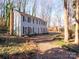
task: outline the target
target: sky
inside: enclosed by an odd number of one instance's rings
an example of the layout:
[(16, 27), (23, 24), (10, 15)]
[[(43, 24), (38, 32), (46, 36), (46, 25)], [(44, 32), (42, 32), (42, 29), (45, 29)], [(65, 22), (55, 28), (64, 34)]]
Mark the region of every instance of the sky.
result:
[[(60, 17), (61, 21), (61, 26), (63, 23), (63, 13), (64, 15), (63, 10), (63, 0), (37, 0), (37, 5), (38, 9), (37, 14), (38, 12), (38, 17), (40, 17), (40, 13), (41, 13), (40, 9), (41, 9), (40, 5), (40, 1), (45, 1), (45, 3), (50, 3), (50, 4), (52, 7), (52, 11), (51, 15), (50, 26), (57, 25), (58, 27), (58, 23), (57, 22)], [(33, 6), (32, 2), (29, 2), (29, 3), (26, 9), (27, 13), (29, 13), (28, 9), (29, 11), (29, 7), (31, 11), (32, 10), (31, 6)], [(2, 1), (4, 0), (0, 0), (0, 3), (4, 2)], [(58, 19), (57, 17), (58, 15)], [(29, 1), (30, 1), (31, 0), (29, 0)]]
[(51, 17), (50, 26), (57, 25), (58, 27), (59, 23), (58, 25), (57, 20), (58, 20), (57, 15), (61, 20), (61, 21), (60, 25), (64, 26), (62, 25), (63, 23), (63, 16), (64, 12), (63, 7), (63, 0), (53, 0), (52, 7), (52, 13)]

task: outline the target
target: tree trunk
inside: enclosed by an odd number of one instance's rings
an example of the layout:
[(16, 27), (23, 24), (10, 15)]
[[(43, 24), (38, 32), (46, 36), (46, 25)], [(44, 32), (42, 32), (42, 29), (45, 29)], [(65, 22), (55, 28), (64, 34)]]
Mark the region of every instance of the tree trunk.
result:
[(68, 18), (67, 5), (67, 0), (64, 0), (64, 42), (68, 42), (69, 35), (68, 32)]
[[(77, 44), (79, 44), (79, 41), (78, 34), (79, 36), (78, 32), (78, 28), (79, 26), (77, 22), (76, 21), (75, 33), (75, 44), (79, 45)], [(76, 0), (76, 20), (78, 20), (79, 19), (78, 16), (78, 11), (79, 13), (78, 8), (78, 0)]]
[(13, 12), (14, 11), (10, 10), (10, 35), (13, 35), (13, 22), (14, 24), (13, 19)]
[(79, 45), (77, 44), (79, 44), (78, 32), (78, 26), (79, 28), (78, 23), (76, 23), (75, 32), (75, 44)]
[(65, 8), (64, 13), (65, 13), (64, 16), (64, 41), (67, 42), (68, 42), (68, 35), (69, 37), (68, 32), (68, 21), (67, 14), (67, 10)]

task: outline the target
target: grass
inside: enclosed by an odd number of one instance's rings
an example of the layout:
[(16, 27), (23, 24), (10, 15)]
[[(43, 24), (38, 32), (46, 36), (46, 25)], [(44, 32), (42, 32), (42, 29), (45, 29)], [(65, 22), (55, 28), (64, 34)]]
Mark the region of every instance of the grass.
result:
[(35, 46), (26, 44), (27, 43), (22, 43), (22, 44), (15, 46), (0, 46), (0, 54), (8, 53), (9, 54), (14, 54), (19, 53), (28, 52), (33, 50)]
[(63, 34), (59, 33), (55, 33), (57, 34), (52, 35), (54, 34), (50, 35), (47, 36), (54, 39), (53, 40), (51, 43), (51, 44), (56, 47), (56, 46), (59, 47), (63, 47), (61, 46), (65, 45), (64, 39), (62, 38), (64, 38)]
[(56, 40), (50, 43), (53, 45), (56, 46), (61, 46), (65, 45), (65, 44), (63, 40)]
[(53, 38), (59, 39), (58, 38), (60, 39), (64, 38), (63, 34), (58, 33), (53, 35), (52, 33), (52, 35), (48, 35), (48, 37)]
[[(6, 54), (4, 53), (12, 54), (21, 53), (26, 52), (26, 53), (34, 51), (36, 48), (36, 44), (35, 44), (32, 42), (31, 41), (28, 45), (28, 41), (27, 43), (26, 41), (21, 39), (20, 37), (20, 39), (14, 38), (10, 39), (10, 38), (5, 40), (4, 38), (0, 38), (0, 54)], [(53, 37), (55, 37), (56, 37), (56, 38), (57, 39), (53, 41), (50, 43), (54, 46), (61, 46), (65, 45), (64, 41), (61, 39), (57, 38), (58, 37), (60, 37), (59, 34), (57, 34)], [(51, 37), (52, 37), (54, 36), (53, 35), (48, 35)]]
[[(34, 51), (36, 49), (36, 45), (32, 42), (31, 42), (28, 44), (24, 39), (24, 41), (20, 38), (21, 39), (14, 38), (10, 38), (12, 39), (8, 38), (10, 39), (0, 38), (0, 53), (1, 55), (6, 53), (9, 54), (13, 54), (26, 52), (26, 53)], [(52, 42), (52, 45), (59, 45), (60, 46), (64, 44), (65, 43), (61, 40), (54, 40), (56, 41)], [(51, 35), (51, 37), (52, 37), (52, 36)]]
[[(2, 55), (6, 53), (9, 54), (13, 54), (26, 52), (25, 53), (31, 52), (35, 50), (36, 46), (35, 44), (30, 42), (28, 45), (28, 42), (18, 42), (18, 40), (2, 40), (4, 41), (0, 42), (0, 55)], [(1, 40), (1, 39), (0, 38), (0, 40)]]

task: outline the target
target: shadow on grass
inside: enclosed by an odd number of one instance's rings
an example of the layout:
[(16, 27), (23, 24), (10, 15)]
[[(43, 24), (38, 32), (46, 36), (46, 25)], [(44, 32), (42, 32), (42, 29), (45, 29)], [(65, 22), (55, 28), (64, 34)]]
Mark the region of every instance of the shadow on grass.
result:
[(62, 38), (60, 38), (56, 37), (56, 38), (49, 39), (41, 40), (36, 40), (36, 43), (41, 43), (52, 42), (58, 41), (62, 41)]
[(33, 51), (27, 51), (20, 53), (18, 52), (13, 54), (9, 54), (5, 52), (4, 54), (0, 54), (0, 59), (36, 59), (36, 50), (31, 50)]
[[(50, 49), (46, 51), (43, 53), (40, 51), (35, 49), (30, 51), (25, 51), (21, 52), (19, 51), (15, 53), (11, 54), (7, 53), (7, 51), (6, 51), (2, 54), (0, 56), (1, 59), (38, 59), (36, 58), (43, 59), (76, 59), (76, 53), (68, 51), (64, 49), (60, 48), (54, 48)], [(0, 42), (0, 45), (4, 46), (8, 46), (6, 47), (11, 46), (16, 46), (20, 44), (20, 43), (24, 43), (26, 41), (20, 41), (17, 39), (12, 39), (10, 40), (11, 39), (7, 40), (7, 43), (6, 40), (3, 40), (1, 44)], [(45, 41), (48, 42), (50, 41)], [(26, 48), (25, 46), (24, 49)], [(14, 49), (17, 50), (19, 49)], [(21, 40), (22, 40), (22, 39), (21, 38)], [(58, 39), (58, 41), (59, 41), (59, 40)], [(42, 42), (43, 42), (43, 41), (42, 40)], [(6, 43), (3, 43), (4, 42)]]
[(25, 42), (29, 40), (26, 38), (19, 37), (21, 38), (17, 37), (11, 37), (13, 38), (9, 37), (0, 37), (0, 46), (16, 46), (22, 43), (27, 43)]
[(62, 47), (67, 50), (70, 51), (74, 52), (79, 53), (79, 45), (73, 44), (69, 44), (67, 45), (63, 45)]
[(43, 59), (47, 58), (48, 59), (76, 59), (76, 53), (70, 52), (65, 50), (61, 48), (53, 48), (48, 50), (44, 53), (43, 58)]
[(38, 59), (36, 58), (43, 59), (76, 59), (76, 53), (67, 51), (61, 48), (54, 48), (50, 49), (46, 51), (43, 53), (42, 52), (38, 50), (34, 50), (27, 52), (26, 51), (21, 53), (18, 52), (14, 54), (11, 54), (5, 53), (1, 55), (0, 56), (1, 59)]

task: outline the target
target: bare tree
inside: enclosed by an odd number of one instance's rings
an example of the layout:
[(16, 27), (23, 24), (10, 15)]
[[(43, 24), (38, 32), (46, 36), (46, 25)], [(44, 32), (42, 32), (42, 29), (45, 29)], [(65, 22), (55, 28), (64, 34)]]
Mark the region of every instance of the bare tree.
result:
[(69, 37), (68, 30), (68, 18), (67, 5), (67, 0), (64, 0), (64, 42), (68, 42)]
[(16, 7), (20, 12), (21, 10), (21, 1), (23, 0), (18, 0), (17, 3), (17, 7)]
[(47, 16), (47, 8), (46, 4), (43, 4), (47, 2), (45, 0), (43, 1), (41, 1), (41, 16), (43, 20), (47, 20), (45, 19)]
[[(41, 4), (41, 18), (47, 22), (47, 26), (49, 27), (50, 26), (50, 22), (52, 9), (52, 3), (46, 0), (42, 0), (40, 4)], [(48, 3), (47, 4), (47, 2), (48, 2)]]
[(32, 16), (36, 16), (36, 12), (37, 14), (36, 10), (37, 12), (36, 8), (37, 10), (37, 5), (36, 4), (37, 0), (35, 0), (33, 5), (32, 12)]
[(0, 16), (3, 17), (4, 15), (4, 3), (0, 3), (0, 12), (1, 10)]
[(16, 7), (19, 11), (24, 12), (25, 12), (26, 6), (27, 5), (29, 0), (17, 0), (16, 2), (17, 6)]
[[(79, 29), (78, 31), (79, 25), (76, 21), (75, 33), (75, 43), (78, 44), (79, 44), (79, 31), (78, 33)], [(78, 9), (79, 5), (79, 0), (76, 0), (76, 20), (79, 20), (79, 16), (78, 18), (79, 14), (79, 7)]]

